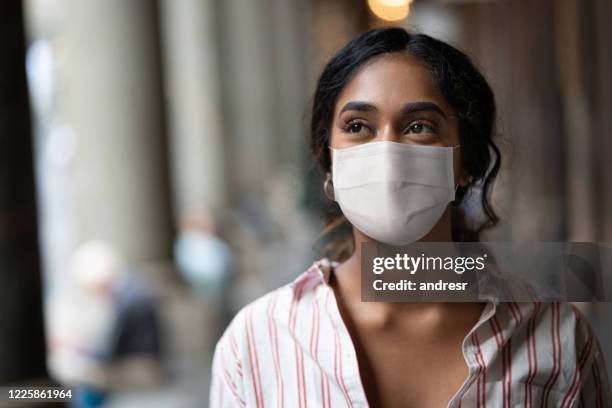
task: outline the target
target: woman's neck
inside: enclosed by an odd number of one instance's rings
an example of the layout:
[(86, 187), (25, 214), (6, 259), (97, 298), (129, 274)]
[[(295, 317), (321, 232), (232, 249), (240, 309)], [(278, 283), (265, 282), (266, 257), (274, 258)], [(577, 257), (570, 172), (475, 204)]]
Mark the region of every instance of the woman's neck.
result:
[[(376, 325), (386, 325), (393, 320), (407, 314), (418, 313), (419, 316), (426, 316), (439, 315), (441, 321), (444, 313), (457, 309), (453, 304), (442, 302), (361, 302), (361, 244), (367, 242), (377, 242), (354, 228), (355, 249), (352, 255), (345, 261), (335, 268), (333, 276), (334, 281), (332, 285), (336, 293), (342, 298), (344, 303), (359, 309), (359, 313)], [(450, 212), (448, 208), (441, 218), (431, 231), (418, 242), (452, 242), (451, 231)]]

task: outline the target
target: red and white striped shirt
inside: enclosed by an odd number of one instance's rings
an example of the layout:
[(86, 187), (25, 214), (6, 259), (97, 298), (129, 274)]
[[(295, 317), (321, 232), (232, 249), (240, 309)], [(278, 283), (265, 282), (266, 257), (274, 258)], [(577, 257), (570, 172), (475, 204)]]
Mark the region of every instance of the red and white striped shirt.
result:
[[(323, 258), (290, 283), (262, 297), (243, 308), (231, 322), (216, 346), (213, 362), (210, 407), (369, 407), (360, 377), (357, 358), (351, 338), (338, 309), (333, 290), (328, 284), (332, 266)], [(598, 343), (587, 321), (575, 307), (566, 303), (500, 303), (491, 300), (486, 305), (479, 320), (463, 341), (462, 351), (469, 370), (469, 375), (449, 403), (448, 407), (611, 407), (610, 390), (604, 360)]]

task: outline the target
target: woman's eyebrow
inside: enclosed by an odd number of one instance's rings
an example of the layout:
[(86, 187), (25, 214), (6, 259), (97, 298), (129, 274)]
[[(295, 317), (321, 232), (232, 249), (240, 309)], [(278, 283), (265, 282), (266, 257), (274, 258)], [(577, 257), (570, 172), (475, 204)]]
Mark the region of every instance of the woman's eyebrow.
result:
[(427, 101), (419, 101), (417, 102), (412, 102), (404, 104), (401, 110), (401, 114), (408, 114), (416, 112), (427, 111), (438, 112), (442, 117), (447, 118), (446, 114), (438, 105), (433, 102)]
[(341, 114), (347, 111), (352, 110), (364, 112), (375, 112), (378, 110), (374, 105), (367, 102), (359, 101), (352, 101), (347, 103), (346, 103), (340, 111), (339, 114)]
[[(442, 117), (447, 118), (447, 116), (440, 106), (433, 102), (429, 101), (418, 101), (416, 102), (410, 102), (403, 105), (401, 111), (402, 114), (407, 114), (425, 111), (431, 111), (440, 114)], [(343, 106), (339, 113), (340, 114), (351, 110), (363, 112), (376, 112), (379, 110), (373, 104), (361, 101), (350, 101)]]

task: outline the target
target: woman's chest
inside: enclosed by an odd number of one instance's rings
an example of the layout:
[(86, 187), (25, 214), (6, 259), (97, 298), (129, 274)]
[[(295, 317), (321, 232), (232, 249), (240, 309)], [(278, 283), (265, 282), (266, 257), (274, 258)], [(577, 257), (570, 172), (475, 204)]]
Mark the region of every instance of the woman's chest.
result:
[(464, 382), (468, 379), (469, 371), (461, 350), (461, 339), (449, 339), (428, 341), (421, 339), (365, 335), (360, 339), (357, 356), (362, 383), (369, 402), (372, 407), (446, 407), (448, 403), (459, 390)]

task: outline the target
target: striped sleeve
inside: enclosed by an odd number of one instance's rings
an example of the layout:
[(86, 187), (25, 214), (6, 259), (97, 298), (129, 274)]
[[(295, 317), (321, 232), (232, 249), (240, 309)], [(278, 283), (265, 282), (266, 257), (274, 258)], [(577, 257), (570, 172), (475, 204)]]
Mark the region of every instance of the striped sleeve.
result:
[(574, 393), (575, 397), (571, 406), (574, 407), (581, 407), (606, 408), (612, 406), (612, 398), (605, 360), (598, 341), (588, 322), (575, 307), (576, 321), (577, 369), (578, 374), (574, 379)]
[(228, 328), (216, 345), (213, 357), (211, 383), (209, 397), (209, 407), (213, 408), (242, 407), (246, 407), (246, 397), (244, 393), (243, 370), (243, 366), (237, 344), (232, 331)]

